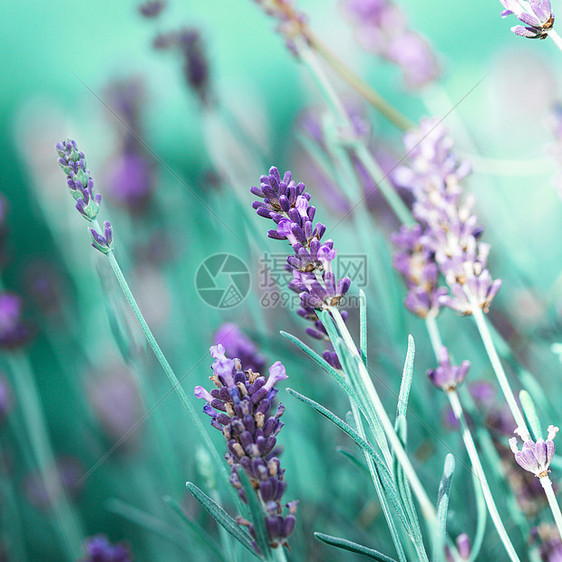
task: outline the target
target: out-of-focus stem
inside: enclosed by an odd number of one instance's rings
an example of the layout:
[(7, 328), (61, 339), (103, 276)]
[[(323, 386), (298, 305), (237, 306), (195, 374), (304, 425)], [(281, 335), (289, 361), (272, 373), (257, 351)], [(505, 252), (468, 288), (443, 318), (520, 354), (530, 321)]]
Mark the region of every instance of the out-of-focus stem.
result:
[(309, 29), (307, 28), (305, 32), (306, 37), (310, 45), (341, 77), (347, 83), (369, 103), (383, 116), (390, 122), (403, 131), (407, 130), (415, 126), (412, 122), (387, 101), (348, 66), (317, 36)]
[(548, 35), (553, 41), (560, 50), (562, 51), (562, 39), (558, 33), (553, 29), (551, 29), (548, 33)]
[(475, 301), (471, 298), (472, 311), (479, 333), (488, 355), (497, 379), (518, 428), (519, 428), (521, 437), (525, 441), (530, 438), (526, 423), (522, 413), (518, 406), (514, 395), (509, 384), (507, 377), (494, 344), (482, 310)]
[(33, 457), (37, 467), (48, 497), (53, 502), (52, 510), (58, 531), (67, 553), (67, 558), (72, 561), (77, 559), (80, 555), (83, 536), (81, 526), (72, 507), (69, 502), (58, 472), (50, 439), (46, 425), (41, 402), (36, 386), (31, 366), (27, 357), (19, 353), (12, 353), (7, 355), (7, 360), (12, 376), (11, 380), (15, 391), (30, 443)]
[(551, 510), (553, 514), (558, 531), (562, 539), (562, 514), (554, 492), (553, 490), (552, 483), (549, 476), (547, 475), (540, 478), (539, 479), (542, 486), (544, 490)]
[(510, 559), (515, 562), (519, 562), (519, 558), (508, 535), (496, 506), (482, 466), (480, 461), (479, 456), (465, 418), (461, 403), (456, 390), (446, 392), (446, 393), (455, 416), (461, 425), (462, 431), (462, 437), (473, 468), (477, 475), (491, 517), (495, 527)]
[[(355, 154), (379, 188), (387, 203), (398, 218), (405, 225), (412, 226), (415, 222), (409, 209), (399, 196), (391, 183), (387, 180), (386, 176), (377, 163), (365, 144), (360, 138), (355, 141), (348, 148)], [(324, 72), (315, 54), (308, 45), (301, 43), (298, 47), (301, 60), (305, 64), (338, 121), (351, 131), (353, 126), (345, 109), (338, 96)]]

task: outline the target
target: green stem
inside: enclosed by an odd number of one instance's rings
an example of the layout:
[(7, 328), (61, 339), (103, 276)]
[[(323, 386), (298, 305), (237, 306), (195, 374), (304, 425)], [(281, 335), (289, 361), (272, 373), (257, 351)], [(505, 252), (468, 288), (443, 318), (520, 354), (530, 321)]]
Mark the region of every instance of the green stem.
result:
[[(350, 148), (360, 161), (379, 188), (383, 196), (392, 210), (402, 223), (411, 227), (415, 222), (407, 206), (398, 195), (394, 188), (378, 165), (368, 148), (362, 140), (357, 139)], [(308, 69), (317, 86), (325, 98), (329, 106), (340, 124), (351, 131), (353, 126), (342, 103), (323, 70), (314, 53), (309, 46), (301, 42), (298, 46), (300, 58)]]
[(524, 442), (530, 438), (527, 426), (524, 417), (517, 404), (515, 397), (511, 388), (494, 344), (482, 310), (475, 301), (471, 298), (472, 311), (479, 333), (488, 355), (497, 379), (516, 424), (520, 431), (520, 435)]
[(433, 525), (437, 524), (435, 509), (416, 473), (395, 431), (394, 426), (389, 417), (371, 380), (368, 372), (357, 350), (357, 348), (338, 309), (336, 308), (330, 308), (330, 312), (332, 313), (345, 344), (351, 354), (358, 359), (358, 369), (363, 387), (377, 414), (396, 457), (400, 463), (424, 514), (425, 518), (430, 521)]
[(187, 411), (209, 450), (218, 469), (232, 495), (237, 507), (240, 511), (243, 509), (239, 497), (230, 484), (229, 475), (224, 465), (223, 460), (217, 450), (207, 430), (199, 419), (195, 410), (173, 370), (153, 335), (140, 310), (115, 257), (113, 251), (108, 251), (107, 257), (115, 275), (119, 285), (133, 312), (140, 326), (142, 331), (154, 353), (163, 370), (180, 399), (181, 402)]
[[(396, 551), (401, 562), (406, 561), (405, 554), (402, 545), (397, 538), (396, 527), (391, 513), (389, 512), (387, 503), (379, 479), (373, 459), (365, 450), (364, 454), (372, 480), (382, 508), (387, 523), (391, 529), (391, 535)], [(363, 425), (358, 407), (350, 397), (351, 409), (359, 436), (365, 439), (366, 435)]]
[(495, 527), (510, 559), (515, 562), (519, 562), (519, 558), (503, 524), (502, 519), (498, 511), (477, 452), (473, 439), (465, 419), (461, 403), (456, 390), (446, 392), (446, 393), (455, 416), (461, 425), (462, 431), (462, 437), (473, 468), (477, 476), (491, 517)]
[(83, 533), (77, 517), (68, 500), (57, 470), (53, 451), (44, 416), (40, 397), (35, 384), (33, 372), (28, 358), (18, 353), (13, 353), (6, 356), (12, 376), (12, 383), (15, 391), (30, 443), (33, 457), (43, 481), (47, 495), (52, 500), (52, 509), (58, 531), (69, 560), (74, 561), (80, 556)]
[(280, 547), (273, 549), (272, 550), (273, 557), (275, 561), (280, 562), (287, 562), (285, 554), (284, 547), (280, 546)]
[(562, 514), (554, 492), (553, 490), (552, 483), (549, 476), (548, 475), (539, 478), (541, 484), (544, 490), (550, 507), (553, 514), (558, 531), (562, 539)]

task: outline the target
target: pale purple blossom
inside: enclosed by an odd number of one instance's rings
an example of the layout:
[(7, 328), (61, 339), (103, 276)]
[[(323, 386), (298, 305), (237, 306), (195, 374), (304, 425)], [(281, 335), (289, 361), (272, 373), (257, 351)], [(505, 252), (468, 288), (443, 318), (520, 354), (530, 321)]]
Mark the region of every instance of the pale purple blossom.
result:
[[(554, 439), (559, 430), (556, 426), (550, 425), (548, 428), (548, 433), (546, 441), (539, 437), (536, 442), (529, 439), (524, 442), (521, 451), (518, 447), (516, 437), (512, 437), (509, 441), (511, 449), (514, 454), (516, 462), (525, 470), (540, 478), (547, 476), (550, 464), (554, 456), (555, 450)], [(516, 429), (516, 433), (520, 436), (521, 432)]]
[(552, 29), (554, 24), (554, 15), (552, 11), (550, 0), (499, 0), (505, 9), (501, 13), (502, 19), (510, 15), (515, 15), (524, 26), (518, 25), (511, 28), (512, 32), (522, 37), (544, 39), (548, 36), (548, 31)]
[(450, 391), (456, 389), (465, 379), (470, 366), (470, 362), (465, 360), (458, 366), (451, 363), (447, 348), (441, 347), (438, 353), (439, 360), (439, 364), (437, 368), (428, 370), (427, 375), (431, 382), (436, 386), (445, 391)]

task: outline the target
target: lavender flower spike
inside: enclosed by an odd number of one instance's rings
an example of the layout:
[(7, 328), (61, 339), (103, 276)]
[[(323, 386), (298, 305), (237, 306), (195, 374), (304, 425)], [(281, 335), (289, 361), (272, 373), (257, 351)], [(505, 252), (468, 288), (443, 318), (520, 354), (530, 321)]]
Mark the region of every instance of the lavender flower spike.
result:
[[(262, 503), (266, 514), (265, 519), (272, 548), (284, 545), (295, 526), (296, 501), (286, 504), (289, 513), (283, 513), (282, 497), (285, 490), (284, 472), (275, 453), (276, 437), (284, 424), (279, 420), (284, 411), (284, 406), (280, 403), (275, 412), (270, 412), (277, 392), (275, 385), (288, 377), (285, 368), (279, 361), (270, 366), (268, 379), (249, 369), (244, 371), (240, 359), (228, 359), (221, 344), (209, 348), (214, 359), (212, 380), (216, 386), (210, 392), (198, 385), (194, 390), (195, 396), (206, 401), (203, 411), (212, 418), (211, 425), (223, 433), (228, 445), (227, 462), (232, 468), (230, 480), (244, 502), (248, 501), (238, 475), (238, 470), (243, 469), (249, 477), (253, 487)], [(255, 538), (253, 523), (238, 517), (238, 523), (249, 528), (250, 534)]]
[(448, 351), (446, 347), (442, 347), (439, 351), (439, 365), (436, 369), (427, 371), (427, 376), (434, 385), (445, 391), (450, 391), (455, 390), (457, 386), (461, 384), (464, 380), (470, 367), (470, 362), (466, 360), (462, 362), (460, 366), (452, 365), (449, 356)]
[(533, 39), (545, 39), (548, 35), (549, 30), (553, 29), (554, 19), (554, 15), (552, 11), (550, 0), (500, 0), (505, 9), (501, 13), (502, 19), (510, 15), (515, 15), (525, 26), (518, 25), (511, 28), (512, 32), (520, 36)]
[(59, 156), (59, 164), (67, 177), (67, 184), (71, 193), (76, 201), (76, 208), (84, 218), (90, 222), (94, 221), (98, 215), (101, 201), (101, 194), (94, 194), (94, 183), (89, 171), (86, 167), (85, 153), (79, 151), (75, 140), (67, 139), (67, 140), (57, 144), (56, 149)]
[[(550, 464), (554, 456), (555, 450), (554, 439), (559, 430), (556, 426), (550, 425), (548, 428), (548, 434), (546, 442), (541, 437), (535, 442), (529, 439), (525, 441), (520, 451), (517, 445), (517, 437), (512, 437), (509, 441), (510, 447), (515, 456), (515, 460), (522, 468), (540, 478), (547, 477)], [(514, 431), (520, 436), (519, 428)]]
[(99, 231), (100, 227), (97, 220), (101, 202), (101, 195), (94, 192), (94, 183), (90, 173), (86, 166), (85, 154), (79, 150), (74, 140), (68, 139), (57, 144), (56, 148), (59, 158), (58, 162), (67, 177), (67, 184), (71, 193), (76, 201), (76, 209), (87, 221), (93, 224), (93, 228), (90, 228), (92, 239), (92, 246), (106, 255), (113, 250), (113, 234), (111, 224), (105, 220), (103, 233)]
[[(321, 223), (313, 223), (316, 210), (310, 203), (310, 194), (305, 191), (305, 184), (293, 181), (291, 171), (286, 171), (282, 178), (276, 167), (271, 167), (268, 175), (260, 177), (260, 187), (253, 186), (250, 191), (261, 199), (252, 204), (258, 215), (273, 221), (278, 228), (268, 231), (268, 237), (279, 240), (288, 240), (294, 253), (287, 258), (286, 269), (294, 274), (288, 288), (299, 294), (301, 307), (297, 313), (317, 326), (318, 317), (317, 311), (339, 306), (342, 298), (350, 288), (351, 280), (347, 277), (337, 280), (332, 268), (332, 263), (337, 253), (332, 240), (321, 241), (327, 228)], [(312, 330), (312, 337), (323, 336), (316, 330)]]

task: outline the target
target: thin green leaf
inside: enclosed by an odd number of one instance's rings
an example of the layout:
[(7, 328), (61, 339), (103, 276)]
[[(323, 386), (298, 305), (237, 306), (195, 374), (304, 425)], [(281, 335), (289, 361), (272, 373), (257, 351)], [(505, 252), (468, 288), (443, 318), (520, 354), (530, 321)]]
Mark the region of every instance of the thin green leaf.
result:
[(438, 525), (433, 556), (433, 560), (442, 560), (444, 556), (444, 545), (446, 538), (446, 530), (450, 491), (455, 467), (454, 455), (448, 453), (445, 459), (443, 474), (439, 488), (436, 506), (437, 522)]
[(338, 384), (349, 394), (354, 392), (339, 372), (335, 369), (322, 357), (299, 339), (293, 335), (283, 331), (279, 331), (281, 335), (293, 343), (314, 361), (326, 372), (335, 379)]
[(241, 544), (257, 558), (261, 558), (256, 552), (252, 545), (250, 537), (248, 533), (244, 531), (228, 513), (195, 485), (187, 481), (186, 486), (190, 493), (195, 497), (214, 519), (236, 539)]
[(186, 516), (178, 502), (170, 496), (165, 496), (163, 499), (169, 506), (181, 519), (201, 545), (205, 548), (210, 548), (218, 558), (226, 562), (226, 559), (222, 552), (214, 545), (215, 541), (203, 528), (200, 524), (195, 521), (190, 519)]
[[(377, 414), (371, 402), (365, 399), (365, 395), (361, 393), (354, 393), (354, 396), (361, 397), (356, 402), (358, 406), (364, 414), (377, 444), (383, 453), (384, 458), (388, 461), (387, 466), (391, 466), (391, 460), (392, 458), (384, 430)], [(359, 368), (359, 363), (361, 359), (351, 354), (342, 340), (340, 338), (334, 343), (334, 347), (337, 353), (343, 368), (353, 387), (361, 388), (362, 383), (360, 379)]]
[(365, 464), (355, 455), (351, 452), (341, 447), (336, 447), (336, 451), (349, 460), (357, 467), (362, 471), (363, 471), (370, 477), (371, 476), (369, 470)]
[(470, 562), (473, 562), (477, 560), (482, 546), (486, 530), (487, 514), (487, 508), (480, 482), (475, 472), (471, 471), (476, 501), (476, 511), (477, 515), (476, 530), (472, 544), (470, 556)]
[(387, 498), (398, 514), (405, 529), (409, 532), (409, 523), (397, 489), (393, 478), (386, 464), (383, 460), (376, 452), (370, 443), (366, 441), (354, 430), (347, 424), (328, 409), (309, 398), (289, 388), (287, 392), (296, 398), (314, 409), (333, 423), (349, 436), (358, 446), (369, 454), (375, 463), (376, 469), (386, 494)]
[(120, 516), (147, 530), (160, 536), (179, 546), (189, 553), (189, 546), (186, 542), (183, 534), (177, 529), (171, 526), (165, 522), (119, 499), (111, 499), (106, 502), (107, 510)]
[(533, 401), (529, 393), (525, 390), (521, 390), (519, 394), (520, 401), (523, 412), (533, 435), (532, 435), (535, 441), (542, 438), (542, 434), (541, 427), (537, 412)]
[(249, 478), (244, 469), (240, 467), (237, 472), (239, 478), (244, 490), (256, 536), (256, 541), (261, 552), (266, 560), (271, 559), (271, 549), (270, 542), (265, 520), (265, 514), (261, 503), (256, 491), (253, 487)]
[[(410, 524), (409, 528), (420, 559), (427, 560), (427, 556), (424, 543), (419, 520), (413, 499), (411, 488), (402, 466), (394, 455), (393, 464), (396, 484), (401, 498)], [(396, 433), (404, 449), (406, 449), (407, 439), (407, 422), (405, 414), (398, 414), (395, 424)]]
[(368, 342), (367, 335), (367, 308), (366, 297), (364, 292), (361, 288), (359, 291), (360, 297), (360, 348), (362, 360), (364, 363), (366, 367), (368, 358), (367, 353)]
[(396, 562), (396, 560), (368, 547), (355, 543), (346, 539), (336, 537), (317, 532), (315, 532), (314, 535), (316, 539), (328, 545), (355, 553), (380, 562)]
[(410, 391), (413, 379), (413, 372), (415, 353), (415, 344), (412, 335), (408, 335), (408, 345), (406, 357), (403, 370), (402, 378), (398, 400), (397, 406), (396, 417), (400, 415), (406, 416)]

